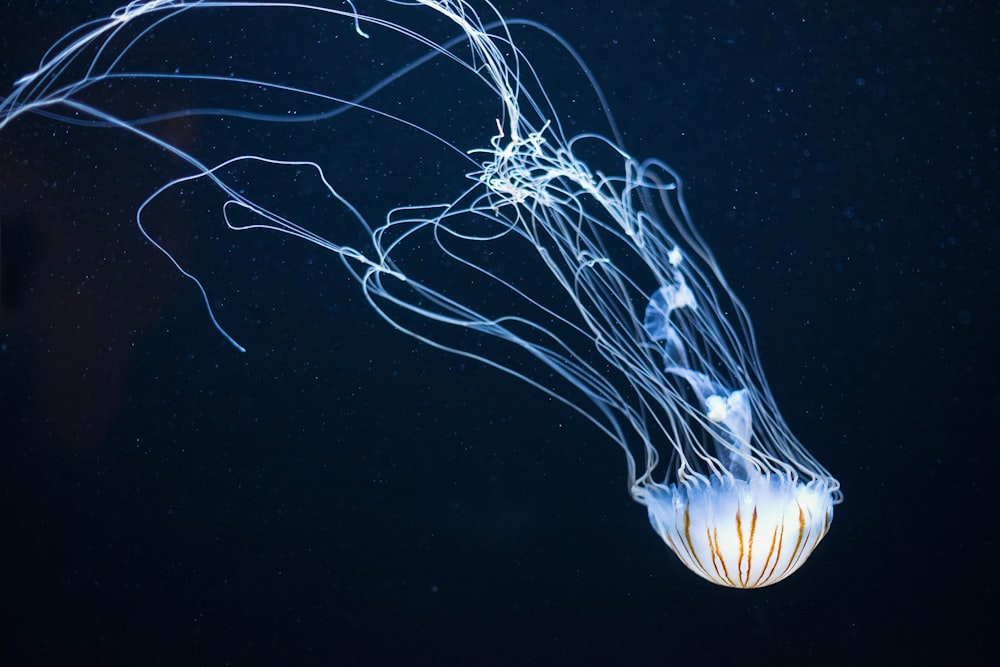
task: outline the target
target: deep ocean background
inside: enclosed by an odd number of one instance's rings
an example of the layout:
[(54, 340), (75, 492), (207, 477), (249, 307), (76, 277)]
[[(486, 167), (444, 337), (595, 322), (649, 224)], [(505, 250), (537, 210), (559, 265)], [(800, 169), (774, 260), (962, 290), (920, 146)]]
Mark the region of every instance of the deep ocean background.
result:
[[(649, 528), (644, 511), (627, 497), (621, 452), (577, 415), (509, 377), (418, 345), (374, 316), (338, 260), (311, 246), (269, 235), (223, 236), (225, 267), (208, 273), (226, 299), (226, 325), (250, 351), (240, 355), (210, 325), (198, 292), (137, 234), (133, 213), (146, 196), (176, 173), (160, 153), (120, 133), (25, 116), (0, 132), (0, 529), (0, 663), (7, 665), (542, 664), (991, 664), (996, 613), (998, 386), (1000, 187), (1000, 4), (962, 3), (647, 2), (500, 2), (503, 14), (541, 21), (578, 48), (604, 89), (631, 153), (662, 158), (684, 176), (692, 215), (754, 320), (764, 367), (783, 414), (803, 442), (842, 482), (845, 495), (829, 535), (800, 572), (774, 587), (750, 592), (719, 589), (689, 574)], [(113, 2), (0, 1), (0, 95), (36, 66), (46, 48), (72, 27), (114, 10)], [(341, 62), (277, 22), (267, 26), (278, 46), (297, 46), (321, 68)], [(170, 224), (193, 247), (200, 247), (202, 210), (195, 204)], [(529, 56), (552, 88), (567, 59), (548, 63), (537, 39)], [(590, 122), (596, 111), (560, 94), (554, 101), (564, 118)], [(226, 136), (184, 125), (174, 139), (212, 147)], [(226, 34), (189, 42), (225, 54)], [(281, 58), (262, 42), (260, 59)], [(366, 150), (347, 141), (337, 151)]]

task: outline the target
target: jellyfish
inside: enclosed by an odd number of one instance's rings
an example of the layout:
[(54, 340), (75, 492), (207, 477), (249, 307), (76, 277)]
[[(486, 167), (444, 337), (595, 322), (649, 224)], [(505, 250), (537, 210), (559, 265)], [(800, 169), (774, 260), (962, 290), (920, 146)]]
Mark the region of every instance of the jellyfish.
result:
[[(265, 229), (301, 239), (338, 256), (374, 311), (397, 330), (424, 343), (509, 373), (579, 414), (623, 450), (630, 496), (646, 509), (652, 528), (687, 568), (710, 582), (736, 588), (759, 588), (780, 581), (799, 569), (830, 529), (834, 506), (843, 500), (839, 483), (800, 443), (782, 418), (763, 373), (749, 316), (690, 217), (679, 175), (660, 159), (637, 159), (627, 152), (603, 91), (581, 57), (566, 41), (538, 22), (506, 19), (486, 0), (480, 13), (466, 0), (306, 3), (205, 0), (137, 0), (71, 32), (50, 48), (36, 70), (20, 78), (0, 104), (0, 131), (27, 113), (127, 132), (186, 165), (185, 175), (167, 181), (144, 200), (134, 218), (139, 232), (198, 288), (213, 326), (238, 349), (244, 350), (217, 316), (208, 287), (147, 224), (147, 211), (161, 198), (204, 183), (220, 195), (219, 219), (233, 233)], [(350, 116), (365, 118), (346, 135), (375, 122), (434, 146), (461, 168), (458, 177), (430, 179), (444, 195), (392, 205), (375, 216), (343, 187), (350, 173), (317, 160), (288, 157), (261, 138), (255, 152), (224, 155), (173, 140), (160, 129), (165, 122), (212, 116), (279, 129), (287, 125), (321, 127), (329, 142), (343, 141), (337, 130)], [(331, 73), (350, 50), (404, 42), (408, 60), (345, 90), (337, 90), (338, 78), (307, 77), (276, 68), (251, 75), (224, 70), (217, 59), (171, 67), (157, 41), (164, 33), (181, 35), (208, 22), (232, 36), (224, 48), (238, 49), (239, 32), (230, 23), (280, 21), (294, 13), (327, 25), (338, 41), (305, 61), (328, 60)], [(543, 82), (541, 70), (520, 46), (529, 35), (572, 64), (602, 116), (603, 129), (571, 134)], [(319, 226), (279, 206), (266, 192), (308, 180), (316, 197), (338, 205), (337, 219)], [(481, 101), (461, 109), (462, 128), (451, 129), (460, 114), (444, 114), (404, 86), (425, 76), (447, 87), (456, 105), (473, 89)], [(125, 85), (145, 85), (142, 101), (169, 99), (178, 89), (190, 91), (184, 108), (124, 107), (105, 92)], [(365, 139), (377, 154), (391, 139), (375, 131)], [(197, 44), (184, 49), (207, 54), (211, 45)], [(149, 53), (166, 60), (152, 67)], [(201, 94), (224, 102), (201, 102)]]

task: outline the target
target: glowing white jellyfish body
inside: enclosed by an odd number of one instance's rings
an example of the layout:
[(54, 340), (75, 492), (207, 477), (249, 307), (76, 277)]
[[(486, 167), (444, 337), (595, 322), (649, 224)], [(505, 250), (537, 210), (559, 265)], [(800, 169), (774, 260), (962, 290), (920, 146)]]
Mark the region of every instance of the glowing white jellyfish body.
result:
[[(194, 182), (208, 182), (224, 194), (223, 217), (230, 230), (264, 228), (299, 237), (340, 255), (375, 310), (398, 329), (426, 343), (485, 363), (522, 379), (585, 416), (625, 451), (630, 495), (647, 508), (652, 526), (686, 566), (711, 582), (752, 589), (779, 581), (798, 569), (830, 528), (834, 505), (841, 501), (839, 483), (801, 446), (779, 414), (761, 371), (749, 319), (690, 220), (677, 174), (659, 160), (636, 160), (616, 141), (597, 134), (568, 135), (537, 74), (512, 37), (515, 29), (551, 37), (550, 44), (575, 60), (593, 86), (594, 98), (604, 106), (604, 97), (573, 50), (544, 27), (529, 21), (506, 21), (487, 3), (494, 20), (485, 24), (465, 0), (375, 3), (375, 9), (349, 3), (326, 7), (298, 3), (160, 0), (130, 3), (105, 20), (84, 25), (53, 46), (37, 71), (21, 78), (0, 105), (0, 130), (27, 111), (126, 130), (184, 160), (194, 171), (162, 186), (141, 205), (137, 218), (140, 231), (207, 295), (201, 284), (144, 226), (144, 215), (151, 202)], [(318, 161), (266, 157), (263, 151), (209, 161), (157, 132), (157, 124), (168, 117), (227, 116), (275, 126), (281, 123), (321, 124), (334, 142), (338, 124), (353, 114), (429, 137), (466, 167), (451, 199), (428, 205), (395, 206), (376, 224), (336, 188), (333, 172)], [(350, 28), (352, 39), (377, 45), (390, 37), (422, 48), (425, 54), (352, 96), (286, 80), (241, 77), (228, 73), (136, 69), (129, 60), (156, 33), (183, 29), (189, 15), (205, 22), (214, 11), (229, 21), (236, 10), (279, 21), (284, 12), (307, 12)], [(418, 75), (432, 60), (452, 68), (447, 80), (470, 79), (494, 105), (481, 127), (493, 125), (492, 138), (462, 145), (384, 102), (385, 95), (401, 81)], [(247, 89), (305, 100), (323, 110), (301, 115), (238, 108), (194, 107), (170, 114), (125, 113), (97, 102), (101, 88), (125, 81), (196, 88)], [(233, 174), (258, 167), (269, 169), (269, 179), (312, 180), (342, 207), (343, 217), (364, 231), (367, 247), (337, 243), (280, 209)], [(403, 22), (416, 5), (445, 19), (458, 30), (457, 36), (432, 38)]]
[[(823, 470), (790, 435), (782, 422), (763, 424), (769, 431), (754, 438), (754, 415), (769, 408), (744, 387), (732, 391), (719, 382), (724, 378), (690, 362), (681, 335), (670, 320), (675, 311), (698, 309), (698, 301), (687, 286), (683, 273), (677, 272), (674, 283), (661, 287), (654, 295), (645, 313), (645, 326), (650, 337), (664, 347), (664, 371), (687, 385), (701, 411), (700, 425), (711, 433), (710, 449), (692, 444), (699, 441), (693, 438), (683, 441), (690, 447), (679, 447), (677, 481), (665, 484), (651, 483), (636, 486), (632, 496), (647, 506), (653, 527), (688, 568), (714, 583), (741, 588), (756, 588), (775, 583), (797, 570), (828, 531), (836, 498), (836, 483), (820, 475), (801, 482), (798, 474)], [(799, 464), (797, 471), (789, 462)]]

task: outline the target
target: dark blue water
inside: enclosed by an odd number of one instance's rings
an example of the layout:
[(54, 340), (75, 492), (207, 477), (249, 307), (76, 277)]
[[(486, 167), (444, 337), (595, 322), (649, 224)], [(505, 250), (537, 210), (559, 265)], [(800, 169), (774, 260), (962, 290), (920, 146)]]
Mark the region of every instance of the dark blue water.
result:
[[(504, 14), (543, 21), (579, 48), (603, 86), (632, 154), (662, 157), (685, 177), (692, 214), (755, 322), (763, 363), (782, 412), (807, 447), (842, 481), (846, 501), (837, 508), (832, 531), (799, 574), (772, 588), (751, 592), (721, 590), (688, 574), (650, 529), (642, 509), (628, 499), (621, 452), (582, 419), (511, 378), (421, 346), (377, 320), (337, 260), (312, 246), (270, 235), (219, 236), (217, 208), (198, 191), (155, 214), (177, 249), (207, 276), (225, 325), (250, 351), (240, 355), (212, 328), (198, 295), (133, 228), (135, 208), (181, 166), (121, 133), (24, 117), (0, 134), (0, 494), (3, 510), (0, 651), (4, 664), (624, 664), (932, 664), (979, 661), (994, 620), (980, 609), (997, 591), (990, 548), (995, 532), (998, 337), (999, 53), (995, 4), (865, 3), (849, 9), (817, 3), (646, 3), (502, 3)], [(114, 6), (0, 3), (0, 90), (7, 91), (60, 34)], [(448, 190), (403, 144), (397, 173), (343, 175), (381, 184), (363, 191), (373, 210), (417, 188)], [(234, 135), (210, 123), (177, 123), (172, 140), (210, 152)], [(599, 116), (593, 102), (560, 92), (554, 103), (579, 132)], [(363, 155), (370, 136), (311, 138), (332, 155)], [(546, 59), (537, 39), (531, 56), (547, 83), (568, 71), (565, 58)], [(350, 76), (349, 65), (327, 50), (315, 55), (317, 76)], [(311, 211), (309, 183), (289, 195)], [(279, 58), (262, 36), (260, 58)]]

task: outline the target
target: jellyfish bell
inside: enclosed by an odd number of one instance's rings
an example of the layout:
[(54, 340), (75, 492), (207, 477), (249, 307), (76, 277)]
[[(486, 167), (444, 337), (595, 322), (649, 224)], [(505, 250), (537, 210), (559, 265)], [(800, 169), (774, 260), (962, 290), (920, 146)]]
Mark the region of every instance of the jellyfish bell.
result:
[(724, 475), (696, 476), (679, 483), (664, 484), (650, 483), (636, 489), (632, 496), (647, 508), (653, 528), (686, 566), (700, 576), (716, 584), (738, 588), (760, 588), (781, 581), (800, 568), (829, 529), (833, 513), (833, 497), (824, 481), (798, 482), (783, 474), (764, 475), (755, 473), (744, 479)]
[[(630, 495), (646, 507), (653, 528), (685, 565), (708, 581), (749, 589), (778, 582), (799, 568), (827, 532), (840, 496), (839, 484), (797, 440), (780, 414), (763, 375), (749, 318), (690, 219), (680, 177), (659, 159), (638, 160), (627, 152), (592, 73), (566, 41), (534, 21), (507, 21), (486, 1), (487, 22), (465, 0), (428, 0), (323, 6), (299, 3), (205, 0), (133, 1), (104, 20), (87, 23), (51, 48), (35, 72), (17, 79), (13, 92), (0, 100), (0, 129), (29, 111), (77, 125), (87, 122), (133, 134), (184, 163), (191, 171), (154, 191), (139, 208), (135, 219), (142, 234), (200, 289), (213, 325), (238, 349), (243, 349), (216, 318), (207, 289), (143, 224), (152, 201), (202, 182), (224, 195), (221, 217), (229, 231), (267, 229), (302, 239), (340, 257), (375, 312), (396, 329), (423, 342), (512, 374), (579, 413), (624, 451)], [(214, 10), (221, 10), (222, 29), (233, 30), (232, 49), (239, 41), (233, 20), (253, 11), (297, 12), (341, 22), (354, 39), (381, 48), (391, 37), (424, 51), (408, 64), (343, 93), (332, 80), (273, 68), (254, 78), (198, 62), (194, 71), (157, 65), (154, 71), (135, 64), (145, 42), (198, 17), (200, 27)], [(227, 117), (268, 126), (255, 140), (294, 124), (321, 125), (329, 142), (358, 130), (370, 132), (375, 154), (384, 137), (368, 126), (376, 121), (410, 133), (462, 163), (459, 182), (441, 182), (453, 199), (395, 206), (375, 219), (340, 186), (345, 174), (317, 160), (268, 157), (266, 142), (254, 154), (206, 152), (209, 140), (189, 149), (156, 130), (164, 118)], [(539, 63), (529, 61), (514, 37), (515, 29), (540, 36), (575, 63), (605, 117), (610, 137), (594, 132), (569, 135), (541, 79)], [(101, 86), (125, 83), (199, 91), (247, 91), (281, 100), (280, 110), (205, 105), (177, 111), (121, 113), (100, 95)], [(401, 81), (430, 74), (430, 62), (449, 68), (442, 81), (472, 86), (493, 106), (470, 104), (464, 111), (489, 114), (476, 127), (495, 126), (495, 135), (454, 138), (452, 118), (411, 98), (391, 100)], [(265, 190), (281, 188), (283, 178), (313, 181), (317, 196), (341, 205), (343, 222), (355, 231), (349, 242), (321, 235), (304, 219), (274, 205)], [(267, 187), (257, 189), (232, 175), (253, 166), (268, 166)], [(408, 23), (415, 9), (437, 14), (433, 37)], [(298, 100), (309, 113), (289, 113), (285, 103)], [(219, 48), (214, 44), (184, 46), (191, 51)]]

